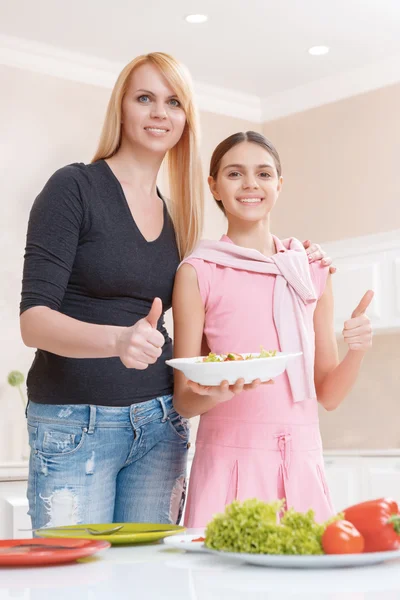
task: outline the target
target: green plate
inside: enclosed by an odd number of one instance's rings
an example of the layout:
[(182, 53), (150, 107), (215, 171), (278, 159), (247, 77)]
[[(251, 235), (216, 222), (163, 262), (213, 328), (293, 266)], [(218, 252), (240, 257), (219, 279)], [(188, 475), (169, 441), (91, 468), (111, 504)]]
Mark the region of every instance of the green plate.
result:
[[(47, 528), (36, 531), (37, 536), (51, 538), (69, 538), (97, 540), (104, 540), (113, 544), (125, 544), (148, 543), (155, 542), (166, 537), (181, 533), (187, 529), (183, 526), (175, 525), (147, 523), (109, 523), (107, 524), (83, 524), (67, 526), (58, 528)], [(86, 532), (85, 527), (91, 528), (98, 531), (107, 530), (120, 525), (124, 526), (118, 531), (110, 534), (98, 535), (93, 535)], [(82, 528), (82, 532), (76, 530)]]

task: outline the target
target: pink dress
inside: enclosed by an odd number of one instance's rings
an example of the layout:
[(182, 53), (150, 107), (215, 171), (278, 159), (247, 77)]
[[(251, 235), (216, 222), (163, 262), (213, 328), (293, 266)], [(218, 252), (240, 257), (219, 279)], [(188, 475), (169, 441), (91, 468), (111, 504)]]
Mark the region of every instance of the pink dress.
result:
[[(322, 522), (334, 514), (325, 475), (316, 399), (306, 399), (301, 402), (294, 402), (286, 372), (275, 379), (274, 385), (262, 385), (258, 389), (245, 392), (201, 415), (196, 442), (196, 450), (191, 472), (185, 516), (185, 527), (204, 527), (216, 513), (223, 511), (226, 505), (236, 499), (243, 500), (254, 497), (267, 502), (285, 497), (287, 506), (303, 512), (313, 508), (317, 521)], [(276, 276), (225, 267), (190, 257), (188, 262), (196, 269), (200, 292), (205, 308), (204, 334), (210, 351), (217, 353), (232, 352), (257, 352), (262, 345), (266, 350), (281, 349), (273, 317), (273, 295)], [(323, 294), (328, 272), (319, 262), (310, 264), (311, 276), (318, 298)], [(282, 243), (274, 237), (278, 251), (285, 251)], [(222, 241), (231, 242), (227, 236), (223, 236)], [(308, 310), (315, 311), (315, 301)]]

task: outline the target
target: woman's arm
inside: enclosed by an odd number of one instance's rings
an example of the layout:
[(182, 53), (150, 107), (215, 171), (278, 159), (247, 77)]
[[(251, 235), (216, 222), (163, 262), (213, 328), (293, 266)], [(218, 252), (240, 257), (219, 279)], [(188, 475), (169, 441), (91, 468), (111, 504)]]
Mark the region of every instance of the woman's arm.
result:
[(44, 306), (36, 306), (25, 311), (20, 318), (21, 333), (24, 344), (29, 347), (42, 349), (57, 355), (72, 358), (104, 358), (116, 356), (116, 344), (118, 336), (123, 328), (110, 326), (85, 323)]
[(164, 337), (157, 329), (157, 324), (162, 312), (161, 300), (156, 298), (148, 315), (131, 327), (123, 327), (91, 324), (83, 322), (65, 315), (46, 306), (36, 306), (25, 311), (20, 318), (21, 335), (24, 342), (27, 346), (44, 350), (60, 356), (71, 358), (100, 358), (119, 357), (126, 367), (142, 370), (146, 369), (149, 364), (154, 364), (161, 354), (161, 348), (164, 343)]
[[(174, 344), (174, 354), (175, 358), (201, 356), (202, 348), (205, 314), (202, 300), (199, 289), (196, 271), (190, 264), (184, 264), (178, 270), (175, 280), (173, 296)], [(187, 380), (182, 372), (174, 370), (174, 406), (177, 412), (187, 419), (204, 413), (213, 408), (219, 403), (229, 400), (235, 395), (247, 389), (253, 389), (259, 386), (261, 381), (257, 380), (252, 383), (244, 386), (244, 380), (240, 379), (233, 385), (229, 386), (228, 381), (222, 382), (220, 386), (214, 386), (206, 387)]]
[(130, 327), (118, 327), (86, 323), (62, 314), (60, 310), (65, 292), (71, 275), (81, 233), (89, 227), (86, 206), (90, 187), (80, 166), (72, 165), (61, 169), (52, 176), (34, 202), (29, 219), (23, 277), (20, 324), (22, 339), (27, 346), (41, 349), (67, 358), (105, 358), (118, 356), (127, 368), (144, 369), (155, 362), (160, 355), (164, 337), (156, 328), (162, 309), (161, 300), (156, 298), (148, 315)]
[(353, 313), (351, 319), (346, 321), (343, 333), (345, 340), (349, 345), (349, 349), (343, 360), (339, 362), (337, 345), (333, 325), (333, 295), (331, 278), (329, 275), (325, 290), (318, 303), (314, 315), (315, 343), (315, 383), (318, 401), (327, 410), (333, 410), (338, 407), (354, 385), (360, 369), (365, 353), (372, 344), (372, 334), (371, 327), (368, 317), (364, 314), (373, 296), (373, 292), (368, 292)]

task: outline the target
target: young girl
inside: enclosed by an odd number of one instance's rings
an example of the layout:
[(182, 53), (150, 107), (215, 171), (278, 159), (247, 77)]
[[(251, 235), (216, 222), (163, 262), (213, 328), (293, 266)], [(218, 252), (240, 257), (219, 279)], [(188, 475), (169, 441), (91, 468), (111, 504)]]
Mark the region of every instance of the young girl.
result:
[(178, 270), (173, 296), (175, 357), (188, 357), (209, 353), (258, 351), (262, 345), (266, 350), (301, 351), (303, 355), (289, 364), (286, 372), (277, 378), (273, 385), (260, 385), (259, 379), (247, 385), (240, 379), (231, 387), (225, 381), (218, 387), (204, 387), (186, 380), (182, 373), (176, 372), (174, 403), (177, 412), (186, 417), (201, 415), (184, 524), (189, 527), (202, 527), (231, 500), (255, 497), (267, 501), (285, 497), (287, 506), (300, 511), (314, 509), (317, 521), (323, 521), (334, 513), (325, 477), (316, 401), (331, 411), (341, 403), (355, 381), (365, 352), (371, 345), (371, 325), (364, 313), (374, 294), (369, 290), (344, 327), (344, 337), (350, 349), (340, 364), (333, 326), (333, 299), (329, 271), (319, 263), (309, 263), (303, 246), (294, 238), (283, 242), (270, 232), (270, 215), (282, 188), (281, 164), (277, 151), (263, 135), (251, 131), (232, 135), (216, 147), (211, 160), (209, 183), (212, 195), (228, 218), (228, 231), (219, 242), (201, 242)]

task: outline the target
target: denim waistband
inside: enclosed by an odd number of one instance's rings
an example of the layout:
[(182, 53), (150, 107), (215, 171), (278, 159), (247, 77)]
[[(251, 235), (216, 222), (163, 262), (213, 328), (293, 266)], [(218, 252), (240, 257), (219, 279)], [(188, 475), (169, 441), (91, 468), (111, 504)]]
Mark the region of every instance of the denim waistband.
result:
[(144, 425), (148, 422), (161, 418), (167, 420), (168, 413), (172, 410), (172, 395), (166, 395), (141, 403), (129, 406), (117, 407), (90, 405), (64, 405), (42, 404), (30, 402), (27, 408), (28, 423), (32, 424), (40, 422), (49, 423), (70, 424), (87, 427), (88, 432), (93, 432), (95, 427)]

